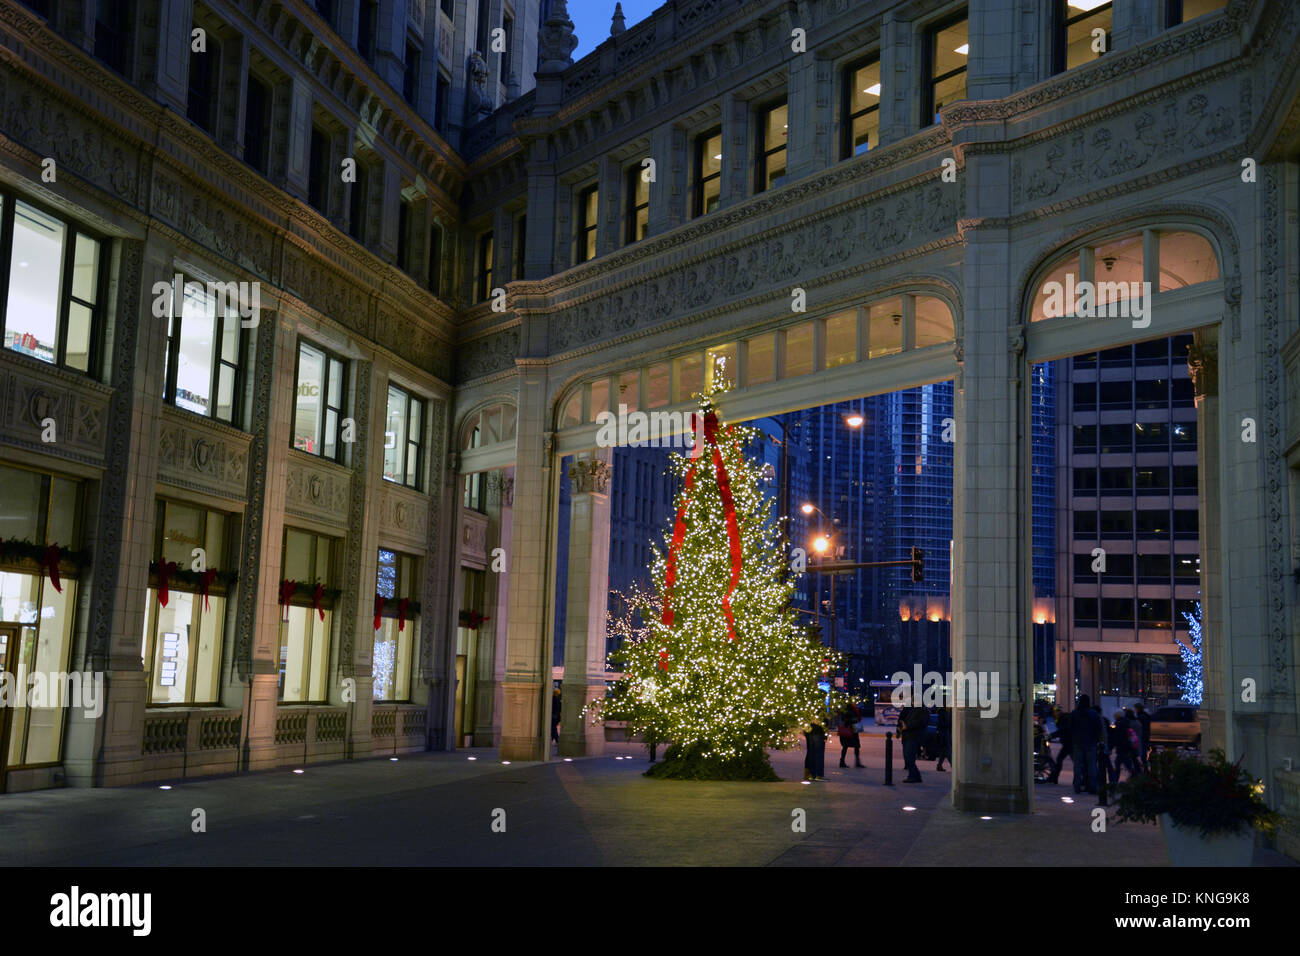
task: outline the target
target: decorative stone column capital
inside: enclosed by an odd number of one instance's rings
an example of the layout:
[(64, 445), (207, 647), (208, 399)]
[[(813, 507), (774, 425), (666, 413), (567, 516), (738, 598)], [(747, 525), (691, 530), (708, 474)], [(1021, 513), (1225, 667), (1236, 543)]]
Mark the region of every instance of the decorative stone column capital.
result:
[(605, 493), (612, 473), (612, 468), (609, 463), (595, 459), (581, 459), (574, 462), (569, 471), (569, 476), (573, 485), (572, 490), (574, 494), (585, 493)]
[(1202, 398), (1218, 396), (1218, 356), (1217, 345), (1211, 342), (1202, 340), (1199, 334), (1188, 351), (1188, 367), (1194, 388), (1194, 394), (1198, 404)]

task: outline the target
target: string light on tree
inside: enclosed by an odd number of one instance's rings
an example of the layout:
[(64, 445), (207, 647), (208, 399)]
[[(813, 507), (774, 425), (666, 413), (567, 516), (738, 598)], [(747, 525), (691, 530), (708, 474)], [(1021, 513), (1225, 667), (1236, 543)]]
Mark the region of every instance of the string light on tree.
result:
[(652, 593), (635, 588), (625, 596), (626, 616), (609, 619), (610, 632), (623, 640), (610, 657), (612, 668), (623, 671), (608, 697), (587, 707), (594, 720), (621, 720), (648, 741), (672, 743), (662, 763), (650, 771), (651, 775), (775, 779), (764, 749), (787, 737), (790, 729), (821, 720), (845, 706), (846, 697), (820, 689), (826, 667), (842, 668), (841, 655), (831, 654), (801, 626), (791, 602), (795, 582), (785, 574), (780, 528), (761, 492), (762, 465), (744, 455), (757, 434), (754, 429), (722, 423), (713, 399), (727, 390), (718, 380), (699, 401), (703, 431), (690, 455), (672, 455), (670, 470), (681, 482), (675, 502), (675, 515), (661, 545), (653, 546)]
[(1184, 666), (1184, 671), (1176, 677), (1182, 699), (1193, 706), (1202, 704), (1203, 686), (1203, 658), (1201, 653), (1202, 637), (1202, 613), (1200, 601), (1195, 603), (1194, 613), (1183, 611), (1183, 616), (1189, 625), (1192, 649), (1179, 642), (1179, 650)]

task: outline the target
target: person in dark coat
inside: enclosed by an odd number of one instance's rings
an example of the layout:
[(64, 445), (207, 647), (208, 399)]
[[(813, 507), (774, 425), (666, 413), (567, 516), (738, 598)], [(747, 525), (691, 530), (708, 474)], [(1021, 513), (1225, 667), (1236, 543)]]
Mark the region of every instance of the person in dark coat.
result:
[(813, 723), (808, 730), (804, 731), (807, 748), (805, 760), (805, 780), (824, 780), (824, 756), (826, 737), (825, 729), (819, 724)]
[(1149, 771), (1149, 762), (1151, 718), (1142, 703), (1137, 703), (1135, 707), (1135, 714), (1140, 727), (1140, 749), (1137, 756), (1138, 762), (1143, 772)]
[(558, 688), (553, 690), (553, 695), (551, 705), (551, 740), (556, 743), (557, 747), (559, 742), (558, 733), (562, 709), (562, 697), (561, 692)]
[(1072, 716), (1072, 735), (1074, 778), (1074, 789), (1076, 793), (1087, 792), (1096, 794), (1098, 786), (1098, 753), (1101, 743), (1105, 738), (1105, 724), (1100, 715), (1092, 708), (1089, 695), (1080, 695), (1077, 706)]
[(840, 716), (838, 732), (841, 748), (840, 767), (846, 767), (846, 757), (849, 749), (853, 750), (855, 757), (855, 767), (862, 769), (863, 765), (860, 760), (860, 736), (856, 726), (861, 717), (860, 710), (851, 702)]
[(928, 709), (920, 706), (909, 706), (901, 709), (898, 717), (899, 735), (902, 741), (904, 764), (907, 774), (902, 782), (909, 783), (921, 783), (922, 779), (916, 764), (916, 760), (928, 723)]
[(944, 771), (943, 763), (946, 759), (951, 765), (952, 710), (946, 706), (939, 709), (937, 717), (938, 743), (938, 758), (936, 762), (936, 771)]
[[(1049, 736), (1049, 740), (1056, 740), (1062, 745), (1053, 766), (1052, 770), (1046, 781), (1052, 784), (1057, 784), (1065, 757), (1072, 757), (1073, 752), (1072, 741), (1072, 713), (1061, 712), (1057, 714), (1056, 723), (1057, 729)], [(1076, 776), (1080, 773), (1077, 763), (1074, 767)]]

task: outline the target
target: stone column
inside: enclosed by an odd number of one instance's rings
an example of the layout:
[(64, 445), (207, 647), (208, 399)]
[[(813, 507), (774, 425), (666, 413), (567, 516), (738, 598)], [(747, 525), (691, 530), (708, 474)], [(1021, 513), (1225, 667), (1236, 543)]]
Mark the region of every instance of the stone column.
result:
[(754, 180), (754, 163), (750, 128), (753, 124), (749, 102), (729, 93), (723, 96), (721, 105), (722, 117), (722, 129), (721, 136), (723, 147), (719, 208), (738, 202), (750, 194)]
[(656, 164), (655, 182), (650, 183), (648, 235), (655, 236), (685, 222), (689, 207), (689, 175), (690, 151), (685, 130), (670, 124), (655, 129), (651, 135), (651, 154)]
[(496, 744), (495, 724), (500, 711), (501, 681), (504, 675), (504, 637), (508, 620), (509, 567), (498, 571), (492, 552), (498, 547), (509, 554), (513, 488), (513, 477), (506, 472), (492, 472), (487, 476), (489, 496), (488, 501), (490, 523), (487, 539), (488, 563), (485, 586), (485, 608), (488, 618), (476, 634), (477, 646), (474, 746), (490, 747)]
[(601, 449), (579, 456), (570, 469), (571, 493), (564, 677), (562, 687), (561, 733), (559, 747), (561, 756), (582, 756), (604, 753), (603, 727), (579, 716), (590, 700), (603, 698), (605, 691), (606, 610), (608, 605), (608, 582), (610, 526), (610, 502), (608, 487), (612, 474), (610, 449)]
[(1218, 360), (1218, 329), (1203, 329), (1196, 332), (1188, 363), (1193, 383), (1197, 413), (1197, 463), (1200, 491), (1198, 509), (1201, 567), (1203, 697), (1200, 712), (1203, 748), (1228, 747), (1233, 738), (1229, 724), (1232, 708), (1226, 704), (1232, 696), (1230, 657), (1223, 641), (1223, 570), (1220, 564), (1222, 549), (1219, 499), (1224, 487), (1218, 471), (1221, 460), (1220, 448)]
[(879, 145), (887, 145), (910, 135), (918, 130), (919, 95), (917, 82), (912, 75), (914, 56), (912, 22), (898, 18), (893, 8), (885, 12), (881, 27), (881, 72), (882, 94), (880, 105)]
[(509, 556), (510, 582), (500, 755), (503, 759), (540, 760), (549, 755), (549, 735), (551, 646), (549, 617), (552, 611), (554, 519), (557, 490), (553, 469), (554, 449), (553, 433), (549, 431), (549, 406), (546, 395), (546, 368), (542, 365), (519, 359), (519, 410), (513, 517)]
[[(288, 104), (286, 154), (284, 173), (284, 189), (305, 202), (308, 196), (310, 150), (312, 134), (312, 94), (310, 85), (296, 74), (292, 78)], [(277, 121), (281, 118), (277, 109)]]
[(1163, 0), (1131, 0), (1127, 3), (1116, 3), (1112, 8), (1112, 26), (1108, 53), (1130, 48), (1139, 44), (1150, 38), (1163, 29)]
[[(968, 706), (954, 708), (953, 801), (956, 809), (992, 813), (1029, 813), (1032, 796), (1031, 700), (1033, 678), (1031, 508), (1029, 446), (1030, 401), (1024, 327), (1015, 318), (1018, 302), (1008, 228), (992, 226), (967, 231), (964, 264), (966, 307), (956, 348), (958, 367), (954, 405), (956, 432), (953, 475), (952, 655), (954, 671), (977, 674), (986, 682), (997, 711)], [(985, 222), (1006, 222), (1010, 194), (1010, 158), (1004, 154), (969, 154), (965, 174), (965, 214)]]
[(831, 62), (810, 52), (795, 56), (790, 62), (787, 174), (790, 181), (829, 167), (839, 159), (840, 138), (836, 135), (835, 78)]
[(973, 0), (969, 8), (969, 35), (982, 41), (971, 45), (967, 72), (967, 99), (991, 99), (1005, 97), (1013, 91), (1015, 60), (1011, 53), (1016, 47), (1018, 21), (1015, 0)]

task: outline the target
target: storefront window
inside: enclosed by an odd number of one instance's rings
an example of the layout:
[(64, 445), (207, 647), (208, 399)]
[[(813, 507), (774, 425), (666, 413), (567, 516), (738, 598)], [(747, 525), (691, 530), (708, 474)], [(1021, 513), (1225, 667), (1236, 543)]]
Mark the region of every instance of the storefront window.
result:
[[(11, 687), (25, 690), (9, 698), (7, 721), (0, 718), (0, 728), (7, 727), (7, 740), (0, 740), (5, 749), (0, 759), (7, 769), (56, 763), (61, 759), (66, 707), (86, 701), (85, 693), (76, 701), (67, 695), (83, 688), (83, 677), (70, 681), (72, 626), (80, 567), (74, 556), (79, 546), (81, 485), (77, 482), (40, 473), (0, 466), (0, 537), (6, 543), (0, 547), (0, 621), (19, 625), (17, 632), (5, 634), (0, 652), (0, 668), (13, 676)], [(46, 547), (57, 544), (61, 547), (56, 588), (44, 560)]]
[(327, 684), (333, 617), (337, 591), (333, 586), (335, 539), (289, 528), (285, 528), (278, 663), (279, 669), (278, 700), (286, 703), (325, 702), (328, 697)]
[(222, 513), (160, 500), (155, 537), (155, 559), (151, 568), (141, 656), (150, 689), (149, 704), (215, 704), (219, 700), (222, 645), (229, 587), (235, 576), (226, 570), (228, 532), (233, 523)]
[(419, 604), (416, 598), (419, 586), (418, 559), (382, 547), (378, 552), (377, 597), (377, 618), (379, 626), (375, 632), (372, 660), (373, 700), (389, 702), (410, 700), (412, 654), (416, 644)]

